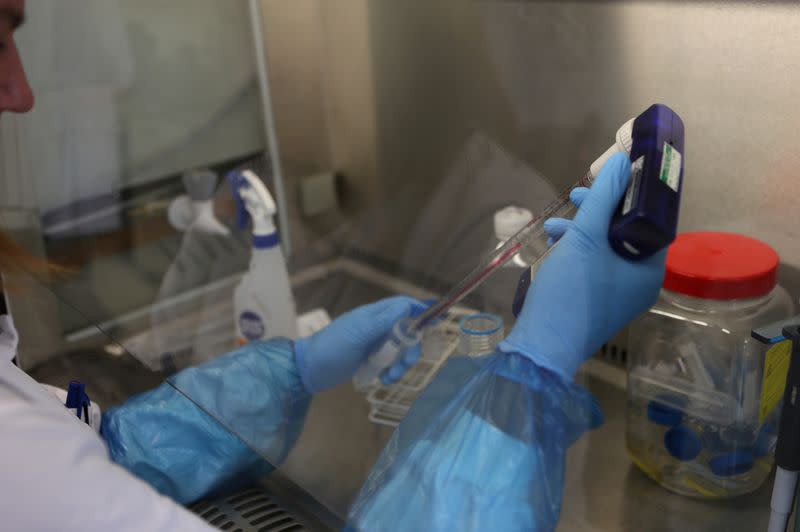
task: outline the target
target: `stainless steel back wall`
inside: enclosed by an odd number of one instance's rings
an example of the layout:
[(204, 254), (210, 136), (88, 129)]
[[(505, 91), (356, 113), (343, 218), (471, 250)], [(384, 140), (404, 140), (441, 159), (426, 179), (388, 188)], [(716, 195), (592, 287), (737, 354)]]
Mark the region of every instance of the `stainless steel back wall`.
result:
[[(537, 205), (548, 193), (548, 187), (524, 188), (502, 175), (463, 185), (485, 190), (492, 201), (437, 193), (457, 167), (468, 174), (476, 135), (555, 190), (574, 181), (610, 142), (617, 126), (655, 101), (671, 105), (685, 120), (687, 131), (686, 171), (681, 229), (733, 230), (760, 238), (777, 247), (784, 261), (800, 267), (800, 208), (797, 203), (799, 151), (795, 139), (800, 120), (800, 70), (800, 6), (787, 2), (501, 2), (352, 0), (345, 2), (263, 0), (269, 50), (281, 144), (294, 161), (310, 160), (339, 167), (348, 177), (353, 197), (347, 213), (370, 221), (356, 237), (358, 244), (391, 259), (418, 261), (408, 247), (437, 247), (447, 226), (507, 201)], [(427, 214), (424, 233), (414, 222)], [(281, 108), (281, 100), (295, 103)]]

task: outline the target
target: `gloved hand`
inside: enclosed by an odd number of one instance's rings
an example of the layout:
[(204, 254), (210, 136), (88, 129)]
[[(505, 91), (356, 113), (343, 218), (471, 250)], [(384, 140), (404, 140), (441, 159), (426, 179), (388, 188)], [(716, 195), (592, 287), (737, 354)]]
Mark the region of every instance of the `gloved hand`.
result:
[[(295, 341), (295, 359), (303, 385), (312, 394), (332, 387), (352, 377), (369, 354), (379, 347), (391, 330), (395, 323), (402, 318), (419, 314), (425, 308), (423, 304), (412, 298), (405, 296), (396, 296), (357, 308), (342, 315), (325, 328), (311, 336)], [(405, 352), (401, 360), (384, 372), (381, 378), (386, 385), (397, 380), (419, 359), (420, 351), (418, 346)]]
[(628, 185), (631, 164), (627, 156), (619, 153), (608, 160), (590, 189), (575, 188), (569, 198), (580, 208), (573, 221), (555, 218), (546, 221), (545, 230), (553, 240), (560, 240), (559, 245), (544, 262), (529, 287), (524, 306), (512, 331), (498, 346), (501, 351), (519, 353), (571, 380), (582, 363), (632, 319), (655, 303), (664, 275), (666, 249), (640, 262), (627, 261), (613, 251), (608, 241), (608, 231), (611, 218)]

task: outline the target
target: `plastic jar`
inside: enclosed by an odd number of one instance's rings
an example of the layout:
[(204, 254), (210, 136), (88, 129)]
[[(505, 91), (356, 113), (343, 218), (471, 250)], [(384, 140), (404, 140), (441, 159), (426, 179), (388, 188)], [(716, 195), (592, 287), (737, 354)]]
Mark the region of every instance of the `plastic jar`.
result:
[(697, 232), (680, 234), (668, 250), (665, 279), (657, 305), (631, 323), (629, 341), (627, 422), (626, 443), (631, 460), (645, 473), (673, 492), (701, 498), (724, 498), (744, 494), (757, 489), (770, 473), (785, 373), (765, 378), (766, 347), (751, 337), (751, 330), (792, 316), (792, 299), (777, 283), (778, 255), (771, 247), (757, 240), (732, 233)]

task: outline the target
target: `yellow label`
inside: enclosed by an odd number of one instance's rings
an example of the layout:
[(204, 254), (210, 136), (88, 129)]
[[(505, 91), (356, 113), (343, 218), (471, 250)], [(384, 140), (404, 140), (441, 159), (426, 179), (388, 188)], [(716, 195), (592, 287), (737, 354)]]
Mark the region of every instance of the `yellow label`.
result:
[(763, 423), (765, 419), (778, 404), (783, 397), (789, 365), (791, 352), (791, 341), (785, 340), (769, 348), (765, 356), (765, 361), (759, 409), (759, 424)]

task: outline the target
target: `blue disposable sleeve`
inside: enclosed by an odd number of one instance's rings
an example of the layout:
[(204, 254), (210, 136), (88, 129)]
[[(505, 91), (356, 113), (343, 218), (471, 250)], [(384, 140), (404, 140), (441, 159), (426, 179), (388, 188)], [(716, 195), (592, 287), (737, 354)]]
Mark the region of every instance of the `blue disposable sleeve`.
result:
[(302, 387), (295, 363), (292, 342), (283, 338), (264, 342), (254, 342), (202, 365), (183, 370), (155, 389), (132, 397), (120, 406), (109, 409), (103, 416), (102, 431), (111, 459), (150, 484), (160, 492), (181, 503), (189, 503), (223, 488), (229, 489), (263, 476), (284, 460), (300, 433), (311, 397)]
[(566, 450), (584, 431), (600, 423), (602, 418), (599, 407), (587, 391), (553, 372), (538, 366), (518, 353), (497, 353), (480, 359), (452, 358), (415, 403), (386, 446), (349, 512), (347, 529), (360, 531), (383, 530), (469, 531), (488, 530), (553, 530), (558, 520), (563, 486)]

